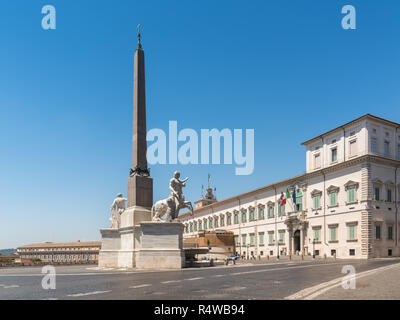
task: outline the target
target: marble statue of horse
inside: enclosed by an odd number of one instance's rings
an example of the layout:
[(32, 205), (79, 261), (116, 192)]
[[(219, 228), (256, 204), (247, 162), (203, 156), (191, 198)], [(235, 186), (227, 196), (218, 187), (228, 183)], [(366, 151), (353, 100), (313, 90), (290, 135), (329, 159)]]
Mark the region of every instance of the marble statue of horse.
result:
[[(190, 201), (185, 201), (181, 204), (176, 207), (175, 199), (171, 195), (171, 197), (157, 201), (152, 207), (151, 211), (152, 217), (152, 221), (159, 221), (170, 222), (174, 221), (178, 218), (179, 210), (186, 208), (190, 210), (191, 216), (193, 213), (193, 209), (192, 205)], [(163, 221), (162, 218), (165, 214), (166, 216)]]

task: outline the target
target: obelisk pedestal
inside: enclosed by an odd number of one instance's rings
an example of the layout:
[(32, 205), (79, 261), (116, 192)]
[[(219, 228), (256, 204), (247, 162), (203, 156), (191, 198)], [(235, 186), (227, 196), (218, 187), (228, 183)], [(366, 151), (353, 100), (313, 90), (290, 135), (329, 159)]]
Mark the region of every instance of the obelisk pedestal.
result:
[(114, 268), (118, 266), (119, 253), (120, 247), (120, 234), (118, 229), (106, 228), (100, 230), (102, 238), (102, 242), (101, 249), (99, 255), (98, 264), (99, 268)]
[(183, 249), (183, 231), (184, 227), (182, 223), (170, 222), (172, 223), (156, 222), (141, 222), (140, 227), (142, 232), (141, 239), (141, 247), (136, 257), (136, 268), (141, 269), (182, 269), (185, 265), (185, 257)]

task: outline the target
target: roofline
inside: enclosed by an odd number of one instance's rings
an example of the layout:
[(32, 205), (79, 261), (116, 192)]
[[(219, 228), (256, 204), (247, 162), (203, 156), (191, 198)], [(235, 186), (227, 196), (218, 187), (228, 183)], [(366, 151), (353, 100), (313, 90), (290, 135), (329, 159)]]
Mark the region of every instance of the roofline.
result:
[(313, 141), (321, 138), (325, 136), (334, 132), (339, 129), (350, 125), (361, 120), (367, 119), (371, 119), (384, 122), (397, 127), (400, 127), (400, 123), (399, 123), (389, 120), (382, 118), (368, 113), (364, 115), (351, 121), (337, 127), (309, 140), (302, 142), (301, 145), (306, 145)]
[(30, 244), (17, 247), (17, 249), (22, 248), (26, 248), (45, 247), (71, 247), (90, 246), (96, 246), (100, 245), (101, 247), (101, 241), (84, 241), (80, 242), (67, 242), (57, 243), (49, 242)]

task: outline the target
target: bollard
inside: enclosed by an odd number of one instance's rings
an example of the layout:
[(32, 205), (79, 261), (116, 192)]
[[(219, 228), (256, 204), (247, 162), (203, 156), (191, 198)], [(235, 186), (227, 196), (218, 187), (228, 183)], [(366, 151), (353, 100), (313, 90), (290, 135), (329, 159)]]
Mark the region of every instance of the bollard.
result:
[(290, 253), (289, 258), (290, 261), (292, 257)]
[(333, 257), (334, 255), (334, 260), (336, 260), (336, 253), (334, 253), (334, 254)]
[(328, 255), (324, 254), (324, 260), (326, 260), (327, 256)]
[(304, 260), (304, 256), (305, 255), (301, 254), (301, 260)]
[(270, 256), (268, 254), (267, 256), (267, 260), (269, 260)]

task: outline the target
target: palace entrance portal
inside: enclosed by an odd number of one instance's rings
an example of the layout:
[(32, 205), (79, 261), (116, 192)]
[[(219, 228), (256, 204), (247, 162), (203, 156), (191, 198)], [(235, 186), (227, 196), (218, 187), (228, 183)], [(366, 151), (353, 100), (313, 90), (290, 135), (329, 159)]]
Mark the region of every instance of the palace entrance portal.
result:
[(294, 247), (293, 253), (300, 252), (301, 248), (300, 250), (301, 245), (300, 240), (300, 230), (296, 230), (294, 233), (293, 237), (294, 237), (293, 241)]

